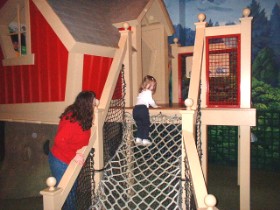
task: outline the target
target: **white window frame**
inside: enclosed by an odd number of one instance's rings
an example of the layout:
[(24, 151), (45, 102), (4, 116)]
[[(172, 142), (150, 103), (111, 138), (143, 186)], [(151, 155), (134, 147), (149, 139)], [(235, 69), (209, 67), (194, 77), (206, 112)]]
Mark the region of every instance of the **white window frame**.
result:
[[(0, 10), (1, 15), (0, 16), (0, 43), (4, 58), (2, 61), (3, 66), (29, 65), (34, 65), (34, 54), (31, 53), (31, 42), (30, 23), (30, 19), (29, 0), (17, 0), (15, 1), (7, 1), (4, 5)], [(16, 20), (19, 27), (22, 23), (21, 22), (22, 11), (24, 14), (24, 22), (26, 30), (25, 32), (26, 54), (20, 54), (22, 53), (17, 54), (15, 50), (11, 39), (11, 35), (9, 31), (9, 24), (15, 20)], [(19, 35), (21, 33), (19, 29), (18, 31)], [(21, 45), (21, 43), (18, 44)]]

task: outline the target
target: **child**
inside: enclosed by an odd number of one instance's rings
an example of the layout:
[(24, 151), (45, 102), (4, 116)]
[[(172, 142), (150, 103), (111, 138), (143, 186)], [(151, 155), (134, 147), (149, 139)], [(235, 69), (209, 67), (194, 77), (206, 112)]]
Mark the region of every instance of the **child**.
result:
[(142, 83), (139, 89), (139, 93), (137, 97), (137, 101), (135, 106), (133, 110), (133, 119), (135, 120), (137, 127), (136, 139), (135, 140), (136, 145), (150, 146), (152, 142), (148, 140), (149, 134), (150, 125), (149, 106), (152, 106), (153, 108), (157, 108), (159, 107), (155, 102), (152, 96), (155, 92), (156, 91), (157, 83), (155, 78), (149, 75), (148, 75), (143, 78), (143, 79)]

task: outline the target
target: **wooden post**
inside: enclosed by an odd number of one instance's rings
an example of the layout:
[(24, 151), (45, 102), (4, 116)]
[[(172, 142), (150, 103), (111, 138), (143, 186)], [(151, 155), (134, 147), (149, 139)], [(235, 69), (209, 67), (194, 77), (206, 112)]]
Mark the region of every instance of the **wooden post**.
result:
[(98, 186), (102, 178), (103, 174), (100, 170), (102, 170), (104, 167), (104, 156), (103, 129), (103, 124), (104, 122), (100, 120), (101, 116), (104, 114), (104, 110), (95, 109), (95, 118), (94, 120), (97, 125), (96, 136), (96, 138), (93, 145), (94, 151), (94, 168), (96, 171), (94, 175), (95, 187), (95, 192), (98, 188)]
[(178, 83), (179, 85), (178, 76), (178, 71), (179, 66), (178, 59), (178, 49), (181, 45), (178, 42), (178, 38), (174, 38), (174, 44), (171, 44), (172, 56), (171, 62), (172, 70), (172, 103), (179, 103), (179, 96)]
[(41, 193), (39, 194), (43, 195), (43, 209), (46, 210), (60, 210), (63, 204), (62, 202), (61, 204), (61, 200), (59, 196), (62, 192), (62, 189), (55, 187), (56, 183), (56, 179), (53, 177), (49, 177), (46, 181), (48, 188), (45, 189), (39, 192)]
[(132, 78), (132, 39), (131, 32), (132, 31), (128, 30), (129, 26), (128, 24), (124, 24), (124, 29), (126, 30), (120, 33), (125, 33), (127, 36), (127, 47), (126, 54), (124, 60), (124, 76), (126, 83), (127, 90), (129, 90), (130, 91), (126, 91), (125, 98), (125, 103), (126, 107), (132, 107), (133, 105), (133, 91), (134, 93), (133, 87), (136, 87), (133, 85)]
[(240, 144), (239, 146), (240, 156), (242, 160), (240, 162), (240, 178), (239, 176), (240, 184), (240, 210), (250, 210), (250, 153), (251, 144), (250, 139), (250, 126), (239, 126), (240, 132), (240, 141), (239, 139)]
[[(251, 33), (252, 17), (249, 17), (250, 11), (247, 7), (243, 11), (243, 18), (240, 18), (241, 36), (241, 64), (240, 69), (241, 67), (240, 80), (240, 108), (251, 108)], [(238, 159), (239, 165), (238, 172), (239, 170), (239, 176), (238, 180), (240, 181), (240, 210), (250, 210), (250, 156), (251, 152), (250, 147), (250, 136), (251, 132), (250, 130), (250, 126), (239, 126), (239, 131), (240, 136), (239, 141), (239, 155)]]

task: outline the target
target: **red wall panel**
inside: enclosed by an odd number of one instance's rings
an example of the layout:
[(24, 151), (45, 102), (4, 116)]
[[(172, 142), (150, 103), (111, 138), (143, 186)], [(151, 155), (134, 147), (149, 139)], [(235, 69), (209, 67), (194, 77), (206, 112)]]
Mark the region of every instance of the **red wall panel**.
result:
[[(53, 30), (33, 3), (34, 2), (30, 1), (31, 35), (32, 53), (35, 53), (35, 65), (13, 66), (2, 66), (2, 61), (0, 65), (0, 104), (17, 103), (46, 102), (57, 101), (64, 101), (65, 96), (68, 54), (66, 49)], [(1, 50), (0, 55), (0, 59), (3, 60), (3, 55)]]
[(110, 68), (113, 58), (104, 57), (88, 55), (84, 55), (83, 79), (83, 90), (92, 90), (96, 93), (96, 97), (100, 99)]
[(0, 8), (8, 1), (6, 0), (1, 0), (0, 3)]

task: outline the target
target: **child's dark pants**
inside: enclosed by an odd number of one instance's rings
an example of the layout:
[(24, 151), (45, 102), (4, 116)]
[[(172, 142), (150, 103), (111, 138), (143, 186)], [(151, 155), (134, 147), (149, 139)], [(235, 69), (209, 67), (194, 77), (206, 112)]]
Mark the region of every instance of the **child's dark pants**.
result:
[(150, 125), (151, 124), (150, 121), (149, 111), (146, 105), (136, 105), (133, 110), (133, 119), (135, 120), (137, 127), (136, 137), (143, 139), (148, 139), (149, 135)]

